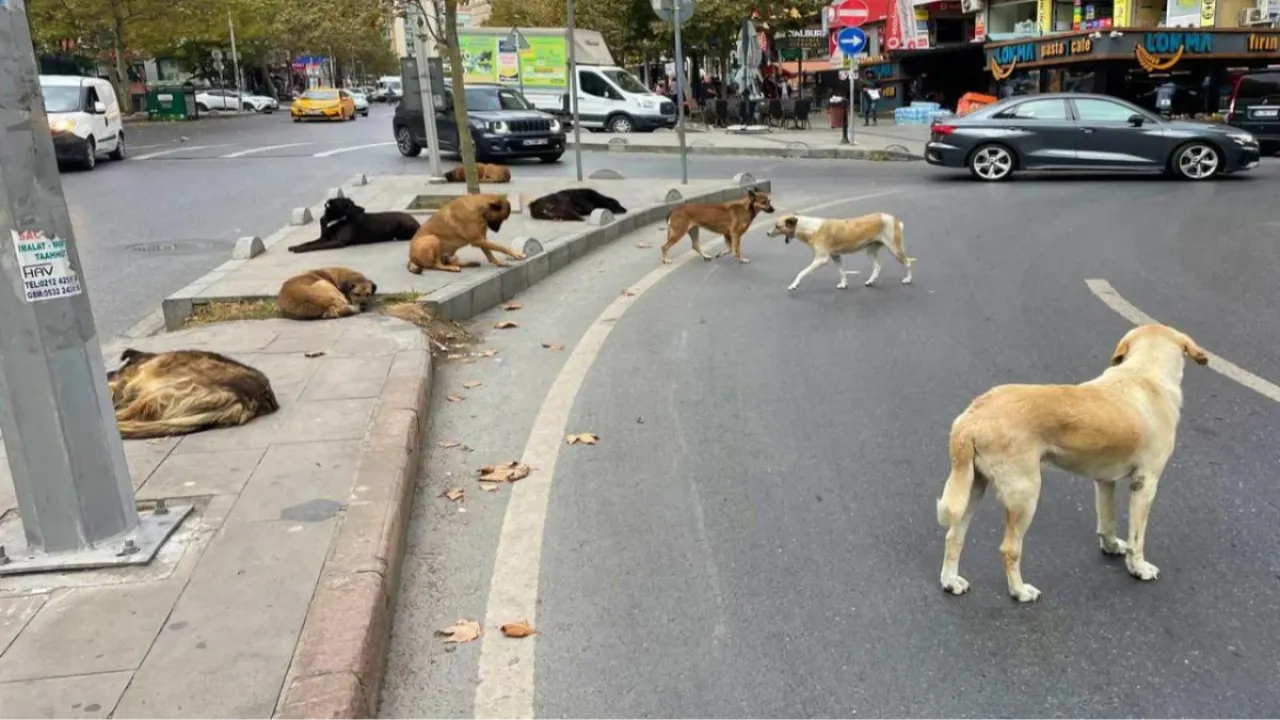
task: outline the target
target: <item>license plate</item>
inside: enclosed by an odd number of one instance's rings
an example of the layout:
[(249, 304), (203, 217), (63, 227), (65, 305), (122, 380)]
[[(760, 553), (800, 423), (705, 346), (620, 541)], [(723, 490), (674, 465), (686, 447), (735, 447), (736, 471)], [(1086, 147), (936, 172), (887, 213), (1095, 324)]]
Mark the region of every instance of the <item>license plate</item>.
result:
[(1253, 110), (1253, 116), (1261, 118), (1275, 118), (1280, 116), (1280, 108), (1257, 108)]
[(306, 113), (308, 115), (321, 115), (323, 111), (315, 110), (307, 110)]
[(524, 146), (542, 146), (548, 144), (548, 139), (542, 138), (537, 139), (528, 139), (524, 141)]

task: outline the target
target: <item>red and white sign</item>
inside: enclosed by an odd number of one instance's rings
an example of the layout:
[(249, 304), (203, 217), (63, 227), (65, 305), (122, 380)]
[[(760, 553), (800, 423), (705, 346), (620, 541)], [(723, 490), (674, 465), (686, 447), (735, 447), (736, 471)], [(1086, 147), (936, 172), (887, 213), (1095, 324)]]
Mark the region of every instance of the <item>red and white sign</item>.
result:
[(844, 0), (835, 6), (834, 16), (835, 24), (848, 28), (858, 28), (870, 19), (870, 10), (867, 4), (862, 0)]

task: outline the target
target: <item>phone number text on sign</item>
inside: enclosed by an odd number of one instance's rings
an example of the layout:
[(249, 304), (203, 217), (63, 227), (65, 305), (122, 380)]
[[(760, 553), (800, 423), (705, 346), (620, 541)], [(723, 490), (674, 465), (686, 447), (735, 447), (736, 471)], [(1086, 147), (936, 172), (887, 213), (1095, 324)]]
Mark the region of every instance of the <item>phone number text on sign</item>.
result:
[(27, 302), (32, 302), (78, 295), (83, 291), (78, 273), (71, 267), (66, 241), (55, 236), (51, 238), (40, 231), (14, 231), (12, 234)]

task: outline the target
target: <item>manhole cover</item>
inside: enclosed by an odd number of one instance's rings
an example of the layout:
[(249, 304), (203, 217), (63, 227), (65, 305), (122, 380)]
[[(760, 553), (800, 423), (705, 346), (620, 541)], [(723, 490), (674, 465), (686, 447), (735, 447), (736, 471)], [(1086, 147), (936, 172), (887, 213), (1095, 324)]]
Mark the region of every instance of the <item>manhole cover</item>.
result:
[(144, 254), (187, 254), (203, 252), (216, 248), (220, 243), (210, 240), (177, 240), (135, 244), (127, 246), (128, 250)]

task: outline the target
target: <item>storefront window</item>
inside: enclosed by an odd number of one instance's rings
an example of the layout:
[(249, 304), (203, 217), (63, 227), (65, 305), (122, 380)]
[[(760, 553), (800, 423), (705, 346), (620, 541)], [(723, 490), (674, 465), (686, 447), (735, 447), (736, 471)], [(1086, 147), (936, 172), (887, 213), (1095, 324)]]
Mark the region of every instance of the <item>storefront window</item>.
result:
[(1013, 96), (1039, 94), (1041, 81), (1041, 70), (1036, 69), (1015, 72), (999, 84), (1000, 97), (1005, 98)]
[(988, 21), (986, 30), (989, 37), (998, 38), (1002, 35), (1035, 34), (1038, 32), (1037, 21), (1037, 4), (1035, 0), (1015, 0), (1011, 2), (992, 4), (989, 8)]

